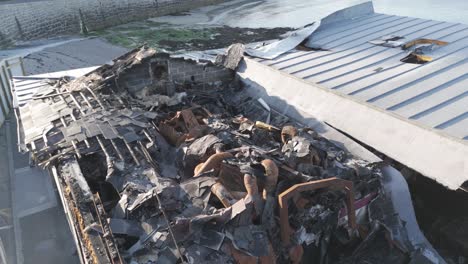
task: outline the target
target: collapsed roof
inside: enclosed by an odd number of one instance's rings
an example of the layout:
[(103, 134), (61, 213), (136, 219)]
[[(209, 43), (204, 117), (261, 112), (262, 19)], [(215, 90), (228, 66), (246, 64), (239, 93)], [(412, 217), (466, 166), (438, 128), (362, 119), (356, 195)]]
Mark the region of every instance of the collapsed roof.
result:
[(272, 263), (296, 263), (307, 261), (348, 263), (378, 260), (385, 263), (404, 263), (422, 261), (441, 264), (444, 262), (419, 231), (407, 190), (393, 180), (389, 168), (377, 163), (369, 163), (336, 146), (313, 130), (274, 110), (263, 100), (248, 97), (234, 77), (234, 70), (208, 62), (194, 62), (141, 48), (117, 58), (112, 65), (105, 65), (77, 79), (63, 78), (50, 79), (17, 108), (21, 150), (31, 152), (35, 163), (48, 169), (56, 180), (82, 263)]

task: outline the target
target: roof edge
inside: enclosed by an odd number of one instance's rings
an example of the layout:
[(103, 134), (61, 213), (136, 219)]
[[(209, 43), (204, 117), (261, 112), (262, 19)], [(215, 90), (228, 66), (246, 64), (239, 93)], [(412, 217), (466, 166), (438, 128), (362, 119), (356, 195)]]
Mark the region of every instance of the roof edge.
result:
[(368, 1), (361, 4), (359, 4), (339, 10), (321, 19), (321, 26), (325, 26), (346, 20), (352, 19), (375, 13), (373, 3), (372, 1)]
[[(464, 182), (468, 181), (468, 144), (448, 135), (421, 126), (392, 114), (387, 113), (369, 104), (365, 104), (347, 96), (338, 93), (267, 66), (249, 58), (245, 58), (238, 72), (241, 78), (257, 83), (265, 89), (267, 94), (278, 98), (278, 100), (287, 101), (289, 105), (328, 123), (334, 127), (343, 131), (360, 141), (374, 148), (380, 152), (398, 161), (428, 177), (453, 190), (458, 189)], [(296, 92), (290, 92), (293, 86)]]

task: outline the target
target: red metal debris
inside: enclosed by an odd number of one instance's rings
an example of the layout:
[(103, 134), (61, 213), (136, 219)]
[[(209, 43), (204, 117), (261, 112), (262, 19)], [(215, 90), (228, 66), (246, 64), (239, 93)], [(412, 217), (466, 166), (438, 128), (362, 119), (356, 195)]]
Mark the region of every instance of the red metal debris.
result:
[(263, 198), (266, 199), (268, 195), (272, 195), (274, 194), (278, 179), (278, 168), (276, 164), (271, 160), (270, 159), (266, 159), (261, 162), (261, 163), (265, 170), (266, 180), (264, 185)]

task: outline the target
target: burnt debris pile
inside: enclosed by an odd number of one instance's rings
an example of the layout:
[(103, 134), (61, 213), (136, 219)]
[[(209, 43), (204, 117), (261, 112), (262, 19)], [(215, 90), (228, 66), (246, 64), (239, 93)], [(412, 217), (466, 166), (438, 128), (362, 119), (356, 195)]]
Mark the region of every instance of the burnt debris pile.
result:
[(195, 62), (156, 53), (152, 49), (142, 48), (133, 51), (81, 78), (71, 81), (66, 79), (54, 80), (38, 92), (29, 103), (20, 109), (22, 149), (32, 152), (36, 164), (49, 168), (58, 178), (65, 197), (64, 206), (69, 212), (80, 255), (88, 263), (296, 263), (308, 261), (315, 263), (360, 263), (380, 261), (384, 263), (404, 263), (413, 250), (389, 201), (382, 195), (381, 176), (378, 165), (359, 160), (313, 131), (276, 112), (261, 99), (248, 97), (236, 81), (232, 70), (207, 62)]

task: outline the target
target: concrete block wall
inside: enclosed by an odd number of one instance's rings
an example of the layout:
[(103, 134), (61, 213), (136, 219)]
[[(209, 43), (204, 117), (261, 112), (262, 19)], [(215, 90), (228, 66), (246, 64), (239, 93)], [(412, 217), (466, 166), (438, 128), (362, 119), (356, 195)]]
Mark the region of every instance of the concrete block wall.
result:
[(96, 30), (129, 22), (188, 10), (201, 6), (228, 1), (229, 0), (46, 0), (22, 3), (12, 3), (0, 4), (0, 48), (10, 46), (19, 41), (39, 39), (79, 33), (83, 23), (89, 30)]
[[(181, 86), (188, 84), (193, 88), (207, 90), (211, 88), (216, 87), (222, 84), (231, 83), (234, 79), (235, 75), (234, 71), (219, 65), (209, 64), (203, 65), (190, 60), (186, 60), (179, 58), (165, 58), (161, 60), (164, 61), (161, 65), (167, 65), (168, 82), (158, 83), (159, 79), (151, 75), (152, 67), (157, 61), (136, 65), (118, 76), (118, 86), (122, 91), (127, 90), (134, 95), (138, 94), (146, 87), (158, 87), (153, 91), (158, 91), (158, 93), (166, 94), (169, 90), (172, 91), (172, 87), (165, 87), (172, 83)], [(162, 87), (159, 86), (161, 83)]]
[(228, 82), (232, 81), (234, 76), (233, 71), (223, 67), (214, 65), (204, 65), (198, 64), (188, 61), (177, 59), (171, 61), (169, 69), (171, 79), (179, 83), (190, 82), (194, 81), (198, 83), (208, 84), (221, 81), (222, 82)]

